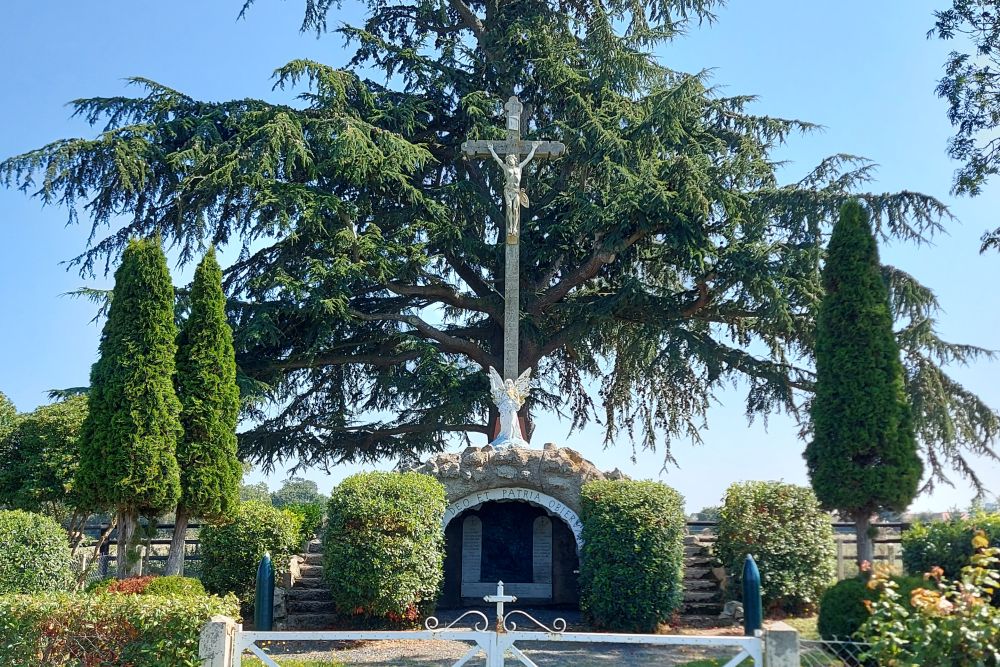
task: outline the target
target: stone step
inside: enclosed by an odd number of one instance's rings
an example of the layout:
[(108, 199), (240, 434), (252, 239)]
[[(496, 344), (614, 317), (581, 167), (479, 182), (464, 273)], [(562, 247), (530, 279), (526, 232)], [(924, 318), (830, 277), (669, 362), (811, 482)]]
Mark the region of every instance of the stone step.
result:
[(315, 552), (313, 553), (307, 553), (302, 555), (303, 561), (305, 564), (312, 565), (322, 565), (323, 559), (323, 552)]
[(336, 614), (324, 613), (318, 614), (300, 614), (290, 615), (284, 622), (284, 629), (289, 631), (302, 630), (325, 630), (335, 627), (337, 617)]
[(301, 578), (321, 577), (323, 572), (323, 565), (311, 564), (306, 563), (299, 566)]
[(684, 550), (685, 556), (696, 556), (706, 554), (708, 550), (705, 546), (699, 545), (685, 545)]
[(301, 588), (297, 586), (286, 591), (286, 596), (289, 601), (325, 601), (330, 599), (330, 593), (329, 588), (325, 587), (319, 588)]
[(682, 583), (685, 590), (719, 590), (719, 583), (713, 578), (711, 579), (704, 579), (686, 580)]
[(681, 612), (682, 616), (716, 616), (723, 611), (724, 606), (722, 602), (684, 602)]
[(311, 576), (305, 577), (305, 576), (295, 581), (295, 588), (304, 589), (328, 589), (328, 585), (321, 576)]
[(306, 600), (298, 599), (296, 600), (289, 600), (287, 604), (288, 611), (288, 615), (292, 616), (306, 614), (331, 614), (336, 611), (336, 607), (333, 601), (329, 600)]
[(704, 628), (711, 627), (717, 627), (722, 623), (716, 614), (705, 615), (693, 614), (689, 615), (685, 614), (681, 618), (682, 625), (688, 627)]
[(308, 542), (307, 547), (307, 553), (322, 553), (322, 542), (317, 539), (313, 539)]
[(719, 600), (721, 596), (721, 591), (715, 590), (716, 591), (709, 590), (705, 591), (685, 590), (683, 594), (683, 599), (685, 603), (700, 603), (715, 602)]
[(684, 562), (685, 568), (698, 567), (712, 567), (715, 563), (715, 559), (709, 556), (695, 556), (693, 557), (685, 557)]
[(703, 579), (711, 575), (712, 571), (711, 567), (687, 567), (684, 571), (684, 581)]

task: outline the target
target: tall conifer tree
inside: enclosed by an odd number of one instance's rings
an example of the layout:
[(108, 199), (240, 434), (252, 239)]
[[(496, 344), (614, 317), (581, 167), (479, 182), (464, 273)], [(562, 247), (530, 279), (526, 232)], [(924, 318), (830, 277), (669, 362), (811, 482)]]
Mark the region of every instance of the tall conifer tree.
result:
[(114, 296), (101, 337), (98, 361), (92, 366), (89, 399), (90, 409), (82, 427), (80, 461), (75, 485), (84, 505), (93, 508), (112, 507), (119, 514), (118, 577), (134, 575), (140, 566), (133, 541), (139, 515), (157, 515), (174, 508), (180, 496), (180, 477), (175, 453), (181, 432), (180, 405), (173, 386), (177, 332), (174, 320), (174, 293), (165, 257), (158, 238), (129, 241), (115, 276)]
[[(351, 6), (365, 15), (352, 26), (326, 20), (340, 2), (305, 0), (304, 30), (333, 30), (353, 48), (345, 65), (294, 59), (276, 72), (276, 86), (303, 88), (298, 102), (202, 101), (146, 79), (136, 79), (138, 97), (97, 97), (75, 101), (76, 113), (102, 129), (97, 137), (62, 140), (0, 163), (0, 182), (37, 192), (40, 199), (91, 213), (95, 242), (76, 259), (84, 273), (103, 265), (127, 237), (160, 232), (187, 261), (207, 242), (242, 245), (242, 257), (226, 273), (237, 358), (256, 412), (253, 427), (240, 435), (241, 455), (266, 465), (291, 457), (312, 466), (442, 449), (452, 435), (486, 438), (493, 415), (484, 368), (503, 365), (503, 176), (492, 162), (465, 158), (463, 140), (504, 138), (503, 104), (512, 93), (523, 102), (522, 137), (565, 142), (566, 155), (526, 166), (523, 182), (532, 202), (521, 218), (521, 368), (533, 367), (540, 384), (521, 411), (527, 423), (539, 410), (570, 415), (575, 428), (600, 420), (610, 443), (634, 437), (640, 446), (667, 448), (676, 437), (697, 439), (715, 394), (736, 382), (745, 389), (749, 416), (785, 410), (799, 417), (813, 387), (811, 356), (823, 239), (846, 198), (863, 198), (881, 234), (914, 241), (931, 237), (949, 215), (941, 202), (916, 192), (864, 193), (872, 168), (866, 160), (835, 154), (791, 183), (781, 181), (773, 151), (812, 124), (753, 113), (751, 95), (719, 96), (703, 75), (674, 71), (654, 53), (695, 21), (711, 21), (719, 0), (598, 0), (587, 4), (539, 0), (360, 0)], [(934, 295), (910, 276), (886, 266), (897, 316), (915, 325), (901, 334), (909, 394), (922, 405), (916, 426), (939, 479), (949, 463), (980, 484), (965, 454), (991, 455), (1000, 422), (992, 409), (946, 374), (940, 360), (970, 361), (987, 351), (941, 341), (933, 327)]]
[(221, 268), (217, 262), (214, 249), (210, 249), (196, 270), (190, 296), (190, 314), (182, 326), (178, 341), (176, 387), (182, 405), (181, 420), (184, 432), (176, 451), (181, 473), (181, 497), (177, 507), (174, 532), (165, 574), (174, 575), (183, 573), (184, 544), (189, 518), (196, 516), (209, 522), (227, 518), (238, 504), (242, 467), (236, 455), (236, 429), (239, 407), (239, 391), (236, 381), (236, 365), (231, 330), (226, 318)]
[(922, 470), (904, 386), (904, 374), (894, 333), (888, 291), (882, 275), (876, 240), (870, 227), (866, 210), (853, 200), (842, 207), (840, 218), (833, 230), (822, 275), (825, 292), (816, 323), (816, 394), (810, 409), (814, 433), (804, 452), (812, 484), (824, 509), (840, 511), (855, 520), (859, 561), (873, 561), (872, 542), (868, 533), (871, 514), (881, 510), (904, 511), (916, 493)]

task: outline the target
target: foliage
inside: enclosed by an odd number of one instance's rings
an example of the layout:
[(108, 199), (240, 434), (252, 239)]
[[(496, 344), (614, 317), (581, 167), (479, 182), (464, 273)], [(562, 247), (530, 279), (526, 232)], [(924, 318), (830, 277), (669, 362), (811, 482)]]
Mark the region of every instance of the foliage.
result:
[(65, 531), (50, 517), (19, 510), (0, 511), (0, 595), (15, 593), (28, 593), (65, 590), (71, 586), (74, 580), (71, 569), (71, 553)]
[(80, 459), (76, 485), (82, 503), (89, 509), (110, 507), (129, 515), (156, 515), (173, 509), (180, 495), (179, 471), (175, 454), (181, 427), (179, 419), (180, 405), (173, 387), (177, 330), (174, 321), (174, 294), (165, 257), (157, 238), (129, 241), (115, 276), (115, 293), (100, 340), (99, 360), (92, 366), (89, 399), (89, 411), (83, 424)]
[(231, 596), (223, 598), (205, 596), (161, 597), (126, 595), (73, 595), (46, 593), (33, 596), (0, 596), (0, 663), (8, 667), (47, 667), (87, 665), (141, 665), (145, 667), (196, 667), (201, 664), (198, 654), (200, 629), (213, 615), (222, 614), (238, 618), (239, 612), (236, 600)]
[(324, 574), (339, 612), (356, 617), (356, 621), (367, 624), (407, 624), (432, 611), (443, 576), (444, 541), (442, 524), (446, 503), (444, 487), (435, 478), (417, 473), (371, 472), (351, 475), (334, 488), (327, 508), (327, 524), (324, 540)]
[[(535, 368), (542, 384), (523, 409), (524, 418), (539, 410), (566, 411), (574, 428), (601, 419), (609, 442), (627, 437), (649, 448), (699, 434), (713, 395), (737, 381), (745, 387), (748, 416), (786, 410), (798, 416), (812, 389), (810, 362), (823, 239), (845, 198), (863, 198), (884, 237), (926, 241), (949, 215), (941, 202), (919, 193), (862, 193), (874, 166), (864, 159), (835, 154), (791, 184), (778, 181), (776, 150), (811, 123), (756, 115), (752, 95), (721, 96), (706, 73), (688, 75), (661, 64), (654, 53), (693, 23), (710, 20), (719, 0), (491, 3), (417, 0), (412, 7), (366, 0), (364, 25), (338, 25), (336, 31), (355, 49), (345, 70), (302, 59), (277, 69), (275, 86), (303, 91), (294, 105), (249, 99), (205, 102), (141, 77), (136, 96), (76, 100), (76, 113), (102, 130), (98, 137), (64, 140), (0, 162), (0, 182), (32, 191), (44, 202), (64, 205), (73, 223), (83, 209), (90, 215), (95, 241), (75, 261), (85, 275), (114, 259), (126, 238), (159, 233), (189, 262), (205, 245), (233, 243), (243, 251), (226, 276), (237, 354), (255, 426), (241, 435), (241, 453), (267, 466), (291, 458), (305, 466), (441, 449), (451, 434), (488, 433), (491, 410), (484, 366), (498, 366), (502, 350), (503, 211), (498, 203), (503, 178), (493, 163), (463, 157), (462, 141), (503, 137), (502, 105), (515, 90), (524, 104), (523, 136), (563, 141), (568, 151), (558, 160), (531, 164), (525, 177), (532, 204), (522, 220), (522, 366)], [(937, 306), (932, 293), (904, 273), (887, 266), (896, 317), (920, 323), (900, 333), (913, 403), (924, 404), (917, 430), (938, 464), (963, 463), (965, 450), (986, 454), (1000, 424), (992, 409), (941, 371), (943, 363), (971, 360), (986, 351), (940, 341), (928, 316)], [(309, 0), (303, 28), (324, 32), (333, 1)]]
[(240, 501), (243, 502), (251, 501), (262, 502), (266, 504), (271, 504), (271, 493), (266, 482), (262, 481), (255, 484), (240, 484)]
[(919, 522), (914, 524), (902, 534), (903, 564), (907, 572), (912, 573), (928, 572), (936, 566), (942, 568), (946, 577), (953, 578), (960, 576), (961, 569), (968, 564), (973, 554), (972, 539), (978, 531), (982, 531), (989, 541), (991, 546), (1000, 547), (1000, 514), (978, 512), (967, 518), (956, 517), (948, 521)]
[(829, 243), (823, 275), (824, 295), (816, 322), (816, 393), (811, 406), (813, 439), (806, 446), (805, 457), (812, 486), (824, 510), (837, 510), (855, 520), (858, 530), (858, 560), (871, 560), (871, 542), (867, 532), (871, 515), (881, 510), (904, 511), (916, 494), (922, 471), (904, 385), (904, 375), (895, 338), (888, 291), (881, 273), (876, 240), (863, 207), (855, 201), (844, 204)]
[(974, 553), (957, 580), (948, 579), (939, 567), (926, 573), (926, 587), (912, 590), (909, 605), (904, 604), (894, 583), (888, 579), (884, 571), (877, 571), (870, 584), (881, 592), (878, 600), (870, 604), (872, 613), (860, 631), (865, 640), (871, 644), (867, 657), (886, 667), (908, 667), (912, 665), (934, 665), (940, 667), (961, 667), (996, 665), (1000, 660), (1000, 608), (990, 604), (990, 597), (1000, 586), (1000, 548), (989, 547), (986, 536), (979, 532), (971, 541)]
[(264, 553), (269, 552), (277, 574), (287, 570), (289, 559), (299, 545), (299, 517), (257, 501), (250, 501), (239, 505), (231, 522), (217, 526), (202, 526), (200, 534), (200, 547), (203, 567), (202, 582), (209, 592), (219, 594), (231, 592), (236, 594), (243, 604), (252, 604), (257, 567)]
[[(945, 63), (945, 74), (938, 84), (936, 93), (949, 103), (948, 116), (957, 133), (949, 141), (948, 152), (951, 157), (964, 163), (956, 173), (953, 190), (957, 194), (979, 195), (985, 182), (1000, 169), (1000, 114), (1000, 16), (996, 0), (953, 0), (950, 9), (935, 12), (935, 25), (927, 34), (948, 40), (958, 37), (971, 43), (972, 53), (951, 52)], [(984, 236), (984, 248), (1000, 244), (1000, 229)]]
[(319, 492), (317, 482), (297, 477), (291, 477), (283, 481), (279, 489), (271, 494), (271, 502), (276, 507), (283, 508), (295, 504), (325, 504), (328, 499)]
[(719, 522), (716, 556), (730, 573), (735, 591), (741, 591), (742, 569), (746, 554), (752, 554), (760, 571), (763, 600), (766, 608), (796, 611), (815, 607), (823, 591), (834, 582), (835, 570), (835, 547), (830, 516), (822, 512), (812, 489), (774, 481), (750, 481), (730, 485), (726, 492)]
[(686, 530), (682, 496), (671, 487), (652, 481), (616, 480), (588, 482), (581, 490), (583, 537), (580, 571), (581, 609), (594, 625), (616, 631), (655, 632), (658, 624), (667, 622), (683, 601), (683, 541)]
[(226, 319), (225, 298), (221, 285), (222, 273), (211, 247), (196, 270), (190, 293), (190, 311), (181, 328), (176, 355), (176, 390), (182, 406), (181, 417), (183, 436), (177, 445), (177, 460), (181, 470), (181, 494), (177, 511), (209, 521), (219, 521), (229, 516), (237, 506), (242, 467), (236, 455), (236, 430), (239, 408), (239, 390), (236, 383), (236, 368), (231, 329)]
[[(878, 598), (877, 592), (868, 586), (868, 576), (841, 580), (824, 592), (820, 599), (817, 626), (820, 636), (826, 639), (852, 640), (870, 614), (865, 604)], [(907, 601), (911, 591), (924, 585), (924, 578), (917, 576), (891, 577), (902, 600)]]
[(163, 576), (161, 577), (155, 577), (146, 587), (144, 594), (166, 596), (172, 595), (179, 596), (203, 596), (207, 594), (201, 581), (195, 578), (179, 576)]
[(204, 596), (206, 592), (200, 580), (187, 577), (175, 576), (142, 576), (123, 579), (106, 579), (89, 583), (84, 591), (90, 594), (105, 594), (110, 593), (152, 595), (177, 595), (186, 596), (195, 595)]
[(0, 392), (0, 448), (2, 448), (3, 444), (7, 437), (13, 430), (17, 422), (18, 416), (16, 408), (6, 395)]
[(312, 539), (322, 525), (325, 511), (325, 504), (321, 502), (312, 502), (310, 503), (294, 503), (283, 506), (283, 509), (299, 517), (301, 525), (299, 543), (302, 544)]
[(22, 415), (7, 437), (7, 446), (0, 446), (0, 504), (35, 512), (43, 512), (59, 520), (65, 519), (68, 511), (80, 506), (73, 489), (78, 464), (79, 440), (82, 425), (87, 413), (87, 398), (83, 395), (77, 395), (60, 402), (40, 407), (30, 413)]

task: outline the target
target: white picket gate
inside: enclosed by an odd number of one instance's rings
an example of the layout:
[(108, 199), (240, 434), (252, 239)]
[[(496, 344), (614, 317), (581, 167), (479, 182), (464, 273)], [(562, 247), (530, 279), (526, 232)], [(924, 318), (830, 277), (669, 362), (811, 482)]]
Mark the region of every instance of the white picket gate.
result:
[[(514, 596), (504, 596), (503, 583), (499, 581), (497, 594), (483, 599), (497, 604), (497, 617), (492, 630), (487, 616), (479, 610), (468, 611), (446, 626), (441, 628), (436, 618), (428, 618), (423, 631), (243, 631), (241, 626), (237, 628), (233, 656), (233, 667), (241, 667), (244, 652), (249, 651), (269, 667), (281, 667), (278, 657), (268, 655), (258, 643), (280, 642), (287, 646), (288, 642), (402, 640), (448, 640), (469, 644), (469, 650), (451, 667), (459, 667), (481, 654), (485, 656), (487, 667), (503, 667), (505, 658), (509, 655), (528, 667), (538, 667), (521, 649), (534, 642), (557, 642), (610, 645), (642, 645), (672, 647), (732, 648), (738, 651), (723, 667), (735, 667), (751, 657), (758, 667), (762, 665), (763, 640), (759, 637), (663, 635), (566, 632), (566, 621), (557, 618), (550, 628), (520, 609), (504, 613), (504, 603), (517, 601)], [(533, 631), (518, 630), (514, 617), (524, 617), (542, 629)], [(466, 630), (458, 627), (463, 621), (474, 624)]]

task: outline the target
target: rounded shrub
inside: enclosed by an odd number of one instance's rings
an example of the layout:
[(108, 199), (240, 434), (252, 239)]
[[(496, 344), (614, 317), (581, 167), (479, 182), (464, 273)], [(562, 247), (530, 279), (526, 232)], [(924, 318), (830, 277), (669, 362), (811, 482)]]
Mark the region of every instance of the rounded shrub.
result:
[(18, 510), (0, 511), (0, 594), (27, 593), (67, 590), (73, 586), (72, 559), (66, 533), (54, 519), (42, 515)]
[[(820, 599), (817, 629), (823, 639), (844, 640), (852, 639), (870, 615), (864, 601), (875, 601), (879, 596), (879, 591), (869, 587), (867, 578), (856, 577), (840, 581), (825, 591)], [(900, 576), (891, 578), (896, 584), (901, 600), (908, 601), (913, 590), (929, 585), (921, 577), (911, 576)]]
[(257, 569), (264, 552), (269, 552), (277, 574), (286, 571), (291, 556), (299, 546), (300, 523), (297, 516), (258, 501), (251, 501), (240, 504), (231, 522), (216, 526), (204, 526), (200, 533), (200, 547), (202, 558), (202, 582), (208, 591), (215, 594), (234, 593), (244, 605), (252, 603)]
[(726, 492), (719, 520), (716, 555), (730, 575), (733, 585), (731, 589), (740, 593), (743, 563), (747, 554), (752, 554), (760, 570), (763, 601), (766, 609), (796, 612), (814, 608), (822, 592), (835, 581), (835, 545), (830, 516), (821, 510), (815, 495), (810, 488), (772, 481), (751, 481), (731, 485)]
[(583, 545), (580, 570), (581, 608), (591, 623), (597, 627), (620, 631), (653, 632), (659, 624), (668, 621), (681, 604), (683, 596), (683, 542), (686, 528), (682, 496), (675, 490), (661, 483), (649, 481), (615, 480), (589, 482), (581, 490)]
[(432, 610), (443, 578), (444, 542), (442, 524), (446, 503), (445, 488), (432, 477), (416, 473), (372, 472), (350, 476), (334, 488), (328, 506), (324, 545), (324, 574), (331, 588), (333, 601), (344, 616), (354, 616), (354, 622), (368, 626), (410, 624)]

